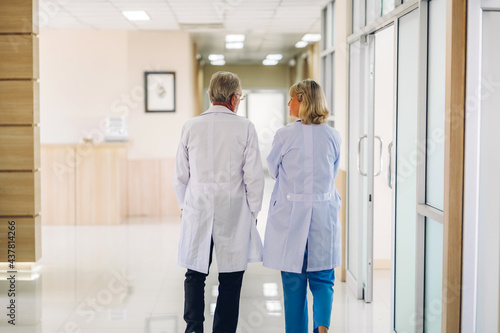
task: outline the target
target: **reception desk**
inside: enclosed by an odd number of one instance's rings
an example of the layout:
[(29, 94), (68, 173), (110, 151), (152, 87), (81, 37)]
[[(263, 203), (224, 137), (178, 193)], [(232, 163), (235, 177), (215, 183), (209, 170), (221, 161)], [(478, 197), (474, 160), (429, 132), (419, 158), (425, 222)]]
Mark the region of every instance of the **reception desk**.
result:
[(41, 211), (43, 225), (115, 225), (123, 223), (125, 217), (172, 215), (179, 216), (180, 211), (177, 204), (172, 184), (174, 169), (174, 158), (152, 159), (128, 159), (129, 143), (105, 143), (97, 144), (83, 143), (81, 144), (41, 144), (41, 186), (42, 190)]
[(42, 213), (44, 225), (96, 225), (103, 224), (108, 225), (119, 224), (127, 214), (127, 143), (103, 143), (99, 144), (83, 143), (81, 144), (46, 144), (41, 146)]

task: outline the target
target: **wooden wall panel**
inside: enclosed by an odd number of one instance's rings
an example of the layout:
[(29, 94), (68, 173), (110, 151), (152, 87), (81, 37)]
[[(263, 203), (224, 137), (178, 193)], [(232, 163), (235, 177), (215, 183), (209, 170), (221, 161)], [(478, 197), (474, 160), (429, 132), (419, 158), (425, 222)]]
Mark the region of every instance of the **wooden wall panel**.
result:
[(41, 217), (39, 215), (34, 217), (0, 217), (0, 224), (2, 227), (0, 230), (0, 238), (1, 242), (0, 251), (0, 262), (7, 262), (8, 256), (8, 250), (7, 246), (8, 242), (8, 233), (9, 231), (7, 227), (9, 221), (15, 221), (15, 262), (34, 262), (41, 258)]
[(0, 172), (0, 216), (35, 216), (41, 211), (40, 188), (40, 171), (34, 172)]
[(41, 200), (42, 202), (42, 208), (41, 213), (43, 217), (43, 225), (76, 225), (76, 186), (75, 181), (76, 177), (75, 164), (75, 150), (73, 146), (67, 145), (54, 145), (52, 146), (45, 146), (41, 148), (41, 184), (43, 191)]
[(161, 192), (161, 200), (160, 213), (163, 215), (180, 215), (180, 209), (178, 205), (173, 187), (173, 182), (175, 163), (175, 159), (171, 158), (172, 159), (163, 159), (161, 162), (161, 176), (160, 180)]
[(9, 170), (37, 170), (40, 166), (39, 150), (40, 144), (40, 128), (37, 126), (33, 127), (23, 126), (0, 126), (0, 171)]
[(0, 3), (0, 33), (33, 33), (37, 34), (39, 32), (38, 5), (38, 0), (2, 0)]
[(124, 184), (120, 184), (123, 178), (120, 173), (123, 169), (123, 163), (126, 163), (126, 145), (110, 145), (96, 145), (87, 147), (91, 149), (76, 149), (76, 162), (77, 166), (76, 171), (76, 218), (77, 224), (91, 225), (108, 224), (121, 224), (121, 219), (122, 211), (120, 199), (124, 190)]
[(24, 125), (39, 124), (39, 83), (35, 81), (0, 81), (0, 125)]
[[(7, 239), (8, 218), (17, 222), (16, 235), (16, 262), (35, 262), (41, 257), (41, 215), (41, 183), (40, 172), (36, 169), (40, 168), (40, 129), (36, 126), (39, 122), (39, 87), (36, 81), (39, 77), (39, 41), (37, 36), (38, 30), (38, 0), (0, 0), (0, 7), (0, 197), (0, 243)], [(0, 261), (7, 261), (6, 245), (0, 249)]]
[(38, 51), (39, 47), (38, 37), (31, 35), (0, 35), (0, 79), (39, 79)]
[(443, 240), (443, 270), (442, 274), (443, 290), (441, 332), (450, 333), (457, 333), (461, 331), (462, 269), (463, 210), (464, 190), (464, 149), (466, 85), (467, 17), (467, 0), (447, 0), (447, 10), (446, 21), (447, 25), (446, 50), (445, 136), (444, 179)]
[(126, 149), (123, 149), (120, 156), (119, 168), (120, 172), (119, 178), (120, 188), (120, 198), (119, 196), (120, 204), (120, 221), (124, 221), (128, 215), (128, 184), (127, 180), (128, 176), (128, 154)]

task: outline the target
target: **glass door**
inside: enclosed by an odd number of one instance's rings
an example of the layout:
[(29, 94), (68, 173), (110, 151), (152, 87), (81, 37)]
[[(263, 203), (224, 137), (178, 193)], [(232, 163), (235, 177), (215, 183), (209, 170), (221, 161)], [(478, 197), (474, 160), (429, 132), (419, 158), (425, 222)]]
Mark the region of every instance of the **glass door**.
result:
[(348, 207), (349, 221), (347, 229), (347, 281), (349, 286), (355, 293), (358, 299), (363, 299), (367, 302), (371, 302), (373, 297), (373, 214), (374, 140), (374, 45), (375, 35), (368, 35), (350, 45), (350, 53), (349, 140), (350, 144), (349, 151), (349, 182)]
[(363, 299), (363, 284), (365, 279), (364, 250), (366, 246), (363, 236), (368, 216), (367, 210), (368, 184), (369, 179), (368, 174), (369, 157), (368, 152), (368, 121), (366, 111), (368, 103), (365, 99), (365, 83), (368, 76), (366, 62), (368, 48), (365, 41), (358, 40), (350, 45), (349, 52), (350, 63), (349, 74), (350, 78), (349, 95), (349, 167), (348, 190), (348, 212), (346, 257), (346, 277), (347, 283), (358, 299)]
[[(496, 144), (498, 136), (498, 125), (500, 121), (499, 107), (500, 103), (500, 68), (498, 60), (500, 56), (500, 47), (498, 43), (498, 32), (500, 28), (500, 11), (483, 10), (482, 17), (482, 77), (487, 81), (483, 85), (481, 94), (482, 98), (480, 106), (480, 114), (479, 186), (478, 214), (477, 275), (477, 289), (476, 328), (477, 332), (496, 332), (500, 331), (499, 322), (499, 310), (500, 252), (498, 240), (500, 233), (500, 177), (499, 173), (500, 167), (500, 158)], [(496, 8), (500, 7), (500, 2)]]
[(393, 331), (398, 332), (415, 332), (415, 315), (416, 241), (415, 234), (416, 230), (417, 216), (415, 209), (417, 188), (417, 172), (412, 157), (417, 150), (418, 95), (419, 31), (419, 10), (415, 10), (403, 16), (396, 21), (397, 41), (397, 93), (396, 116), (395, 173), (395, 206), (393, 270)]

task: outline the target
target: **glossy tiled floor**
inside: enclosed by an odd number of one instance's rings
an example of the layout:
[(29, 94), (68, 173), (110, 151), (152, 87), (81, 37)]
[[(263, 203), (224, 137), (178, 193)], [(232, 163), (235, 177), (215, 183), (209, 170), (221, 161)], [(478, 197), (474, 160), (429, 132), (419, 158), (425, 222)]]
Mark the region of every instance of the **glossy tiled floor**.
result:
[[(5, 272), (0, 273), (0, 308), (4, 309), (0, 318), (0, 332), (53, 333), (74, 332), (113, 333), (118, 332), (183, 333), (184, 324), (182, 319), (183, 303), (183, 281), (184, 269), (176, 266), (177, 241), (179, 229), (179, 217), (172, 216), (159, 218), (132, 218), (119, 226), (81, 226), (77, 227), (55, 226), (44, 226), (42, 230), (43, 257), (35, 271), (19, 273), (16, 284), (16, 327), (7, 324), (8, 286)], [(265, 268), (260, 264), (251, 264), (244, 277), (238, 333), (273, 333), (284, 332), (282, 292), (279, 272)], [(369, 305), (355, 299), (345, 283), (336, 282), (331, 332), (389, 332), (390, 310), (390, 271), (375, 271), (375, 284), (374, 302)], [(212, 265), (212, 272), (207, 280), (206, 299), (206, 332), (211, 332), (212, 317), (211, 310), (215, 301), (217, 280), (216, 265)], [(261, 214), (259, 229), (263, 235), (265, 214)], [(270, 193), (267, 188), (265, 203)]]

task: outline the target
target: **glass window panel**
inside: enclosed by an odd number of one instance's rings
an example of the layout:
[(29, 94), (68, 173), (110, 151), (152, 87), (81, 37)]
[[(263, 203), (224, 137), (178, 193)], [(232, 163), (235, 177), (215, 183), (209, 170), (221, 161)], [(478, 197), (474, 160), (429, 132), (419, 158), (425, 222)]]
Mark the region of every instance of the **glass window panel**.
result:
[(326, 37), (328, 32), (327, 31), (328, 18), (327, 13), (327, 7), (325, 7), (322, 11), (322, 17), (321, 15), (322, 21), (322, 29), (321, 33), (323, 38), (321, 40), (321, 49), (324, 50), (327, 48), (326, 43)]
[(365, 23), (364, 0), (353, 0), (352, 3), (352, 16), (353, 14), (352, 20), (353, 24), (352, 28), (353, 32), (357, 31), (365, 25)]
[(335, 70), (335, 53), (332, 53), (328, 56), (330, 56), (331, 62), (331, 79), (330, 77), (331, 85), (331, 91), (329, 103), (328, 107), (330, 108), (331, 115), (335, 114), (334, 113), (333, 108), (334, 110), (334, 95), (335, 89), (334, 82), (335, 74), (334, 76)]
[(442, 292), (443, 238), (443, 225), (440, 223), (426, 217), (425, 238), (425, 279), (424, 306), (424, 332), (429, 333), (441, 333)]
[(393, 0), (382, 0), (382, 15), (384, 15), (388, 13), (394, 9), (395, 7), (395, 1)]
[(333, 65), (331, 60), (332, 58), (332, 54), (330, 53), (322, 57), (322, 87), (324, 92), (328, 107), (331, 107), (332, 96), (333, 92), (332, 80), (333, 72), (332, 68)]
[(322, 37), (321, 46), (323, 50), (330, 48), (334, 45), (334, 33), (335, 27), (334, 23), (335, 7), (335, 3), (331, 1), (322, 11)]
[(331, 13), (330, 18), (331, 22), (330, 27), (331, 30), (330, 35), (330, 46), (334, 46), (335, 44), (335, 2), (332, 2), (331, 5)]
[(415, 10), (399, 19), (398, 72), (398, 97), (397, 101), (396, 174), (395, 184), (396, 188), (396, 227), (395, 284), (395, 332), (414, 332), (413, 319), (415, 315), (415, 250), (416, 242), (415, 238), (416, 222), (416, 165), (412, 164), (412, 155), (416, 150), (417, 135), (418, 69), (418, 10)]
[(500, 103), (500, 91), (494, 83), (500, 82), (500, 66), (498, 60), (500, 56), (500, 45), (498, 41), (498, 31), (500, 31), (500, 12), (489, 11), (483, 12), (482, 61), (482, 74), (483, 82), (482, 86), (480, 138), (481, 145), (480, 150), (480, 161), (479, 200), (477, 272), (477, 332), (498, 332), (499, 294), (499, 285), (500, 277), (499, 270), (500, 264), (499, 245), (498, 241), (500, 233), (500, 156), (498, 152), (498, 125), (500, 121), (499, 107)]
[(366, 0), (366, 25), (367, 25), (374, 21), (376, 17), (375, 8), (375, 4), (376, 0)]
[(444, 190), (444, 144), (445, 110), (446, 38), (446, 0), (434, 0), (429, 2), (429, 23), (428, 46), (428, 68), (427, 137), (426, 155), (427, 159), (426, 172), (426, 203), (440, 210), (443, 210)]
[(381, 16), (382, 9), (382, 5), (381, 0), (366, 0), (366, 25), (368, 25)]

